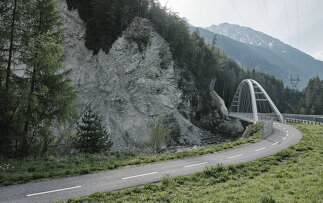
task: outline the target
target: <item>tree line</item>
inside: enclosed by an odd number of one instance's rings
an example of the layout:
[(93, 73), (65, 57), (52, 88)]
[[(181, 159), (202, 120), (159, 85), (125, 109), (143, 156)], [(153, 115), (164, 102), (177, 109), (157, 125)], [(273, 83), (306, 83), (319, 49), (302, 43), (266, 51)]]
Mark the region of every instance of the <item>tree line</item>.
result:
[(308, 114), (323, 115), (323, 80), (322, 80), (317, 76), (310, 80), (306, 88), (302, 91), (303, 96), (301, 100), (300, 101), (299, 107), (301, 115), (302, 114)]
[(1, 100), (0, 115), (0, 152), (3, 157), (23, 157), (33, 152), (45, 154), (48, 149), (48, 144), (54, 139), (52, 131), (53, 127), (67, 122), (75, 115), (76, 111), (74, 103), (76, 98), (76, 93), (68, 76), (71, 71), (64, 68), (63, 43), (64, 42), (62, 24), (56, 1), (52, 0), (9, 0), (0, 2), (0, 27), (0, 96)]

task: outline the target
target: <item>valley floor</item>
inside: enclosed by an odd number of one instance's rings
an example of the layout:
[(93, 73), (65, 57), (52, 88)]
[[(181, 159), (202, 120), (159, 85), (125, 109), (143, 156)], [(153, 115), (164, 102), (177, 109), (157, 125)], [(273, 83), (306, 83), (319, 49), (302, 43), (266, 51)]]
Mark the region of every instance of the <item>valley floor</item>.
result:
[(281, 151), (275, 155), (250, 162), (232, 165), (225, 167), (220, 165), (206, 169), (202, 172), (189, 176), (173, 178), (168, 177), (164, 177), (161, 183), (149, 184), (142, 186), (114, 192), (102, 193), (95, 193), (88, 197), (67, 200), (67, 202), (323, 202), (323, 126), (313, 125), (305, 125), (297, 124), (296, 127), (303, 132), (304, 137), (300, 143), (286, 150)]

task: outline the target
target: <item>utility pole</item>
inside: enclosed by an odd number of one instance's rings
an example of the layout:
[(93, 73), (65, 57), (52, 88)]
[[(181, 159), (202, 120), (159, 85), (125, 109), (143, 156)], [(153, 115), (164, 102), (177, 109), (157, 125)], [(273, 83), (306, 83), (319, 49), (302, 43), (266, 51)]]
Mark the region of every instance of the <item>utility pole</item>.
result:
[(291, 76), (290, 74), (289, 81), (290, 83), (292, 88), (295, 89), (296, 89), (298, 84), (301, 80), (299, 77), (299, 76), (298, 74), (296, 78), (293, 78), (292, 74)]

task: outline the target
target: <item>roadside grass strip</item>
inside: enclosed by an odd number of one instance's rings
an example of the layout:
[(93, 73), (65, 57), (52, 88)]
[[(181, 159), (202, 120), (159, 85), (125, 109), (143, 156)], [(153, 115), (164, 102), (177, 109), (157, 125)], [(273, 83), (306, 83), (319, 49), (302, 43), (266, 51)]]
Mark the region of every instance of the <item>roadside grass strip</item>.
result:
[(249, 126), (246, 132), (248, 138), (222, 144), (200, 147), (197, 149), (175, 153), (168, 152), (163, 154), (153, 155), (147, 154), (123, 153), (122, 152), (95, 154), (81, 154), (69, 155), (58, 157), (53, 156), (34, 158), (30, 157), (23, 160), (11, 160), (4, 162), (0, 162), (0, 186), (4, 186), (25, 183), (35, 181), (45, 180), (63, 177), (68, 177), (93, 173), (110, 170), (131, 166), (137, 166), (152, 163), (161, 162), (169, 160), (176, 160), (200, 156), (216, 152), (229, 150), (245, 144), (257, 142), (261, 140), (261, 134), (262, 128), (260, 123)]
[(202, 172), (197, 173), (193, 175), (174, 178), (165, 176), (160, 183), (148, 184), (141, 186), (113, 192), (103, 193), (95, 193), (87, 197), (77, 198), (67, 200), (68, 203), (81, 202), (323, 202), (323, 126), (314, 125), (294, 124), (298, 129), (303, 132), (304, 136), (300, 143), (276, 154), (268, 157), (245, 163), (236, 164), (225, 167), (221, 165), (207, 168)]

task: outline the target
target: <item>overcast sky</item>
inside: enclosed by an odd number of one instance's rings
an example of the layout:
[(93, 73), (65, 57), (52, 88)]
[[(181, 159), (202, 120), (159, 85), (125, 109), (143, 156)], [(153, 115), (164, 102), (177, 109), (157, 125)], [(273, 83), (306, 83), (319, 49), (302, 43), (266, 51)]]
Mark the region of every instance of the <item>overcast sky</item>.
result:
[(216, 24), (217, 25), (225, 22), (233, 24), (237, 24), (251, 28), (255, 30), (263, 32), (281, 40), (282, 41), (311, 55), (314, 57), (323, 61), (323, 0), (159, 0), (162, 5), (166, 5), (171, 10), (178, 13), (178, 15), (187, 19), (193, 26), (206, 27)]

